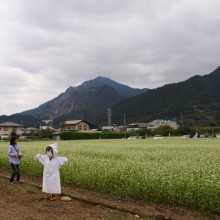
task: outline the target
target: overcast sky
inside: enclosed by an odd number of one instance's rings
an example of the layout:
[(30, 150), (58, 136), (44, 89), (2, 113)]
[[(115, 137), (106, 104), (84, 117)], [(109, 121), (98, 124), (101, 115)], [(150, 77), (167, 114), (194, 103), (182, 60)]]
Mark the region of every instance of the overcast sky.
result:
[(156, 88), (165, 84), (183, 81), (194, 75), (202, 75), (210, 73), (220, 65), (220, 17), (219, 12), (220, 0), (34, 0), (1, 0), (0, 9), (0, 115), (9, 115), (34, 108), (54, 98), (70, 86), (76, 86), (98, 76), (104, 76), (123, 84), (136, 88)]

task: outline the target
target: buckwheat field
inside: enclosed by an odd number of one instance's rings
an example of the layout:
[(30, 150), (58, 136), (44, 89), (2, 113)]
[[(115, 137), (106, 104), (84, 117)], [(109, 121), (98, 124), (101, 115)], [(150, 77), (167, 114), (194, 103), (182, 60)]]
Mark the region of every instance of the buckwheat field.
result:
[[(166, 138), (159, 140), (153, 140), (151, 137), (146, 139), (134, 140), (120, 139), (122, 140), (104, 140), (58, 141), (59, 156), (65, 156), (69, 159), (69, 163), (61, 168), (61, 174), (62, 182), (68, 184), (77, 186), (88, 189), (106, 193), (120, 197), (136, 199), (150, 203), (156, 203), (190, 207), (196, 209), (220, 213), (220, 139), (192, 139)], [(36, 161), (32, 158), (38, 153), (44, 154), (46, 146), (51, 142), (46, 141), (32, 142), (18, 142), (19, 146), (24, 156), (21, 162), (21, 172), (29, 175), (42, 176), (43, 167)], [(11, 171), (8, 160), (7, 154), (8, 142), (0, 142), (0, 169)]]

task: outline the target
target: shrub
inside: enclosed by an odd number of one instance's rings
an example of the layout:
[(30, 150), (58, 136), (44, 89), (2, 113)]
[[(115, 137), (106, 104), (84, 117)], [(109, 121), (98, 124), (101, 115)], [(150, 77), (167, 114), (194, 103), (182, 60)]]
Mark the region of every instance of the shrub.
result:
[(61, 132), (61, 136), (62, 140), (77, 140), (94, 139), (115, 139), (122, 138), (126, 135), (123, 133), (113, 132), (97, 133), (87, 133), (75, 132), (68, 131), (64, 132)]

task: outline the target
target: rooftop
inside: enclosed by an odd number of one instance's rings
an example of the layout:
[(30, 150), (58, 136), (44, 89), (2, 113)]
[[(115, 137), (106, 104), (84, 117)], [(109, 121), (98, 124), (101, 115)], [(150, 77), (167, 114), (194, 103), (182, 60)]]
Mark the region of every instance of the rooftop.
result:
[(2, 127), (22, 127), (24, 126), (13, 122), (5, 122), (1, 124), (0, 125)]

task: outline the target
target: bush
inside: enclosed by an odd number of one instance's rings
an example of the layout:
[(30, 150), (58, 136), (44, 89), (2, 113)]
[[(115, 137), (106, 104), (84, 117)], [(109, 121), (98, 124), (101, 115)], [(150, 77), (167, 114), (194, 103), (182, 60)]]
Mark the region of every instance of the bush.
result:
[(177, 128), (174, 134), (177, 136), (179, 136), (191, 134), (195, 134), (196, 132), (196, 130), (194, 128), (185, 126), (180, 126), (182, 127)]
[(65, 132), (61, 132), (61, 136), (62, 140), (77, 140), (94, 139), (115, 139), (122, 138), (126, 135), (123, 133), (113, 132), (97, 133), (88, 133), (74, 132), (69, 131)]

